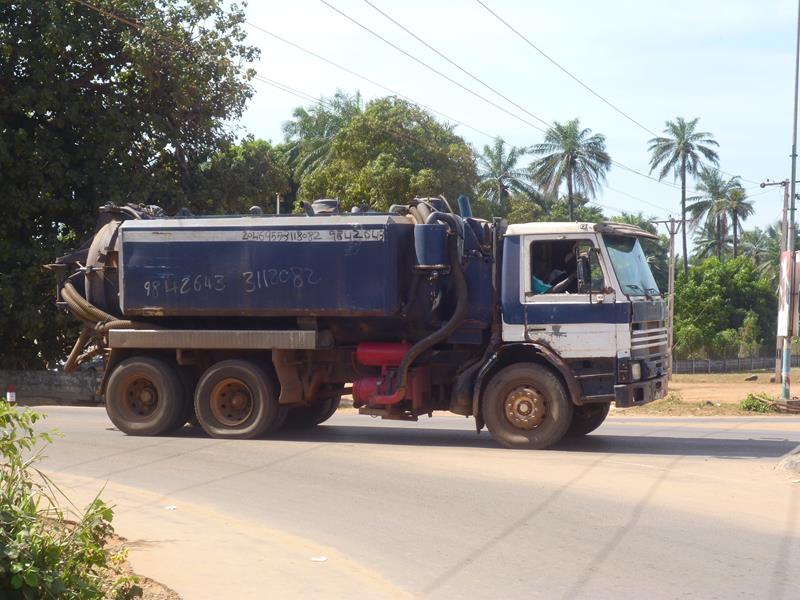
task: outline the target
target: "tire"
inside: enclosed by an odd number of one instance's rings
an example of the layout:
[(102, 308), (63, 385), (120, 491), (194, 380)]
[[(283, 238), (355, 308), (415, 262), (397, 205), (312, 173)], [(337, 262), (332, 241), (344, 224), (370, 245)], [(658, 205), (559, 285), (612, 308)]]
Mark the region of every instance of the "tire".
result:
[(339, 406), (341, 399), (341, 395), (321, 400), (310, 406), (293, 408), (289, 409), (284, 425), (287, 428), (300, 429), (313, 427), (326, 421), (334, 415)]
[(227, 439), (251, 439), (273, 432), (279, 428), (285, 418), (286, 408), (278, 404), (277, 386), (273, 376), (253, 362), (242, 360), (226, 360), (212, 365), (201, 377), (196, 387), (194, 407), (197, 419), (204, 431), (214, 438)]
[(483, 417), (492, 436), (497, 442), (508, 448), (531, 449), (544, 449), (557, 443), (564, 437), (572, 421), (574, 406), (559, 378), (550, 369), (535, 363), (519, 363), (504, 368), (491, 378), (485, 393), (483, 404)]
[(127, 435), (148, 436), (160, 435), (174, 429), (184, 410), (184, 393), (179, 374), (174, 366), (160, 359), (152, 357), (132, 357), (121, 361), (110, 375), (106, 390), (106, 411), (113, 424)]
[(572, 421), (568, 430), (567, 435), (571, 437), (577, 437), (586, 435), (597, 429), (604, 421), (609, 413), (610, 407), (610, 403), (594, 403), (581, 406), (576, 406), (574, 410)]

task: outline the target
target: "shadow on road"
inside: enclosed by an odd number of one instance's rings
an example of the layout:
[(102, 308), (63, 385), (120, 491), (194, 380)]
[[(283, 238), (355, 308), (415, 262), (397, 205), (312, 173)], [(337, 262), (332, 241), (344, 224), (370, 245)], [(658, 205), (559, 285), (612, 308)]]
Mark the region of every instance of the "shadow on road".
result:
[[(703, 456), (734, 459), (755, 458), (776, 458), (784, 455), (798, 446), (797, 441), (785, 440), (711, 438), (707, 436), (689, 437), (618, 435), (605, 435), (600, 431), (582, 438), (566, 439), (549, 451), (614, 454), (630, 454), (676, 456)], [(479, 436), (474, 431), (428, 427), (414, 429), (402, 427), (337, 425), (319, 426), (310, 430), (283, 431), (267, 440), (255, 441), (302, 442), (339, 444), (357, 444), (473, 448), (503, 451), (484, 430)], [(188, 427), (172, 435), (181, 438), (208, 438), (200, 428)]]

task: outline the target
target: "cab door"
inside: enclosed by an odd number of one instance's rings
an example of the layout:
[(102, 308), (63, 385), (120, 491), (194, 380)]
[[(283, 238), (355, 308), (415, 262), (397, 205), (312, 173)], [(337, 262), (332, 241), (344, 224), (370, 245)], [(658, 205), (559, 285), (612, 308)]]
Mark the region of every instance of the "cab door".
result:
[(519, 289), (524, 327), (516, 329), (516, 341), (531, 342), (548, 346), (567, 362), (581, 385), (585, 396), (603, 396), (613, 394), (613, 386), (616, 382), (617, 332), (620, 324), (628, 325), (627, 304), (617, 304), (615, 294), (609, 285), (608, 269), (600, 251), (599, 241), (593, 232), (564, 235), (521, 235), (521, 261)]

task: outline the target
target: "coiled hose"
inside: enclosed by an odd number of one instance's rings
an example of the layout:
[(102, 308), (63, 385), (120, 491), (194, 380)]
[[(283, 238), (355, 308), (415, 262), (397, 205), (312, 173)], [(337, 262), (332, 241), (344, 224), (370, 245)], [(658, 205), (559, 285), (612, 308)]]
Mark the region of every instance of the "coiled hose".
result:
[(108, 333), (109, 330), (122, 328), (129, 329), (158, 329), (152, 324), (120, 319), (100, 309), (92, 304), (81, 295), (70, 281), (63, 285), (61, 294), (71, 312), (84, 326), (64, 366), (64, 371), (68, 373), (74, 371), (86, 359), (96, 353), (91, 351), (81, 356), (81, 351), (93, 335)]

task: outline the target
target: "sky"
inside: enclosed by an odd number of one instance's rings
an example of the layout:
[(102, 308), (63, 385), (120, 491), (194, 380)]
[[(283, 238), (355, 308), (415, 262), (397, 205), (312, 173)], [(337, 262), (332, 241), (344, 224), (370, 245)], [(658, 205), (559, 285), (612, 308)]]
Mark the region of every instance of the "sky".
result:
[[(699, 117), (698, 129), (711, 132), (719, 143), (720, 168), (729, 175), (739, 175), (757, 210), (744, 226), (765, 226), (781, 216), (782, 188), (759, 188), (759, 182), (790, 177), (797, 3), (791, 0), (672, 0), (668, 2), (564, 0), (555, 2), (500, 0), (481, 0), (556, 62), (627, 115), (630, 119), (608, 106), (523, 41), (475, 0), (369, 1), (467, 71), (525, 109), (528, 114), (498, 96), (423, 45), (362, 0), (252, 0), (247, 12), (248, 42), (262, 49), (257, 74), (315, 98), (332, 96), (336, 90), (360, 91), (366, 100), (391, 95), (388, 91), (309, 55), (259, 30), (264, 29), (447, 116), (436, 115), (441, 121), (460, 122), (455, 131), (480, 151), (495, 135), (518, 147), (542, 142), (543, 133), (522, 120), (543, 127), (531, 114), (548, 123), (579, 118), (581, 125), (606, 136), (607, 150), (615, 162), (596, 201), (609, 216), (626, 210), (661, 219), (680, 215), (680, 191), (671, 176), (660, 183), (623, 168), (649, 174), (648, 140), (663, 131), (666, 119)], [(282, 128), (296, 106), (312, 103), (256, 79), (255, 90), (241, 125), (254, 136), (278, 142), (283, 140)], [(476, 97), (385, 43), (332, 9), (326, 2), (463, 86), (504, 108), (508, 113)], [(525, 165), (534, 157), (522, 157)]]

